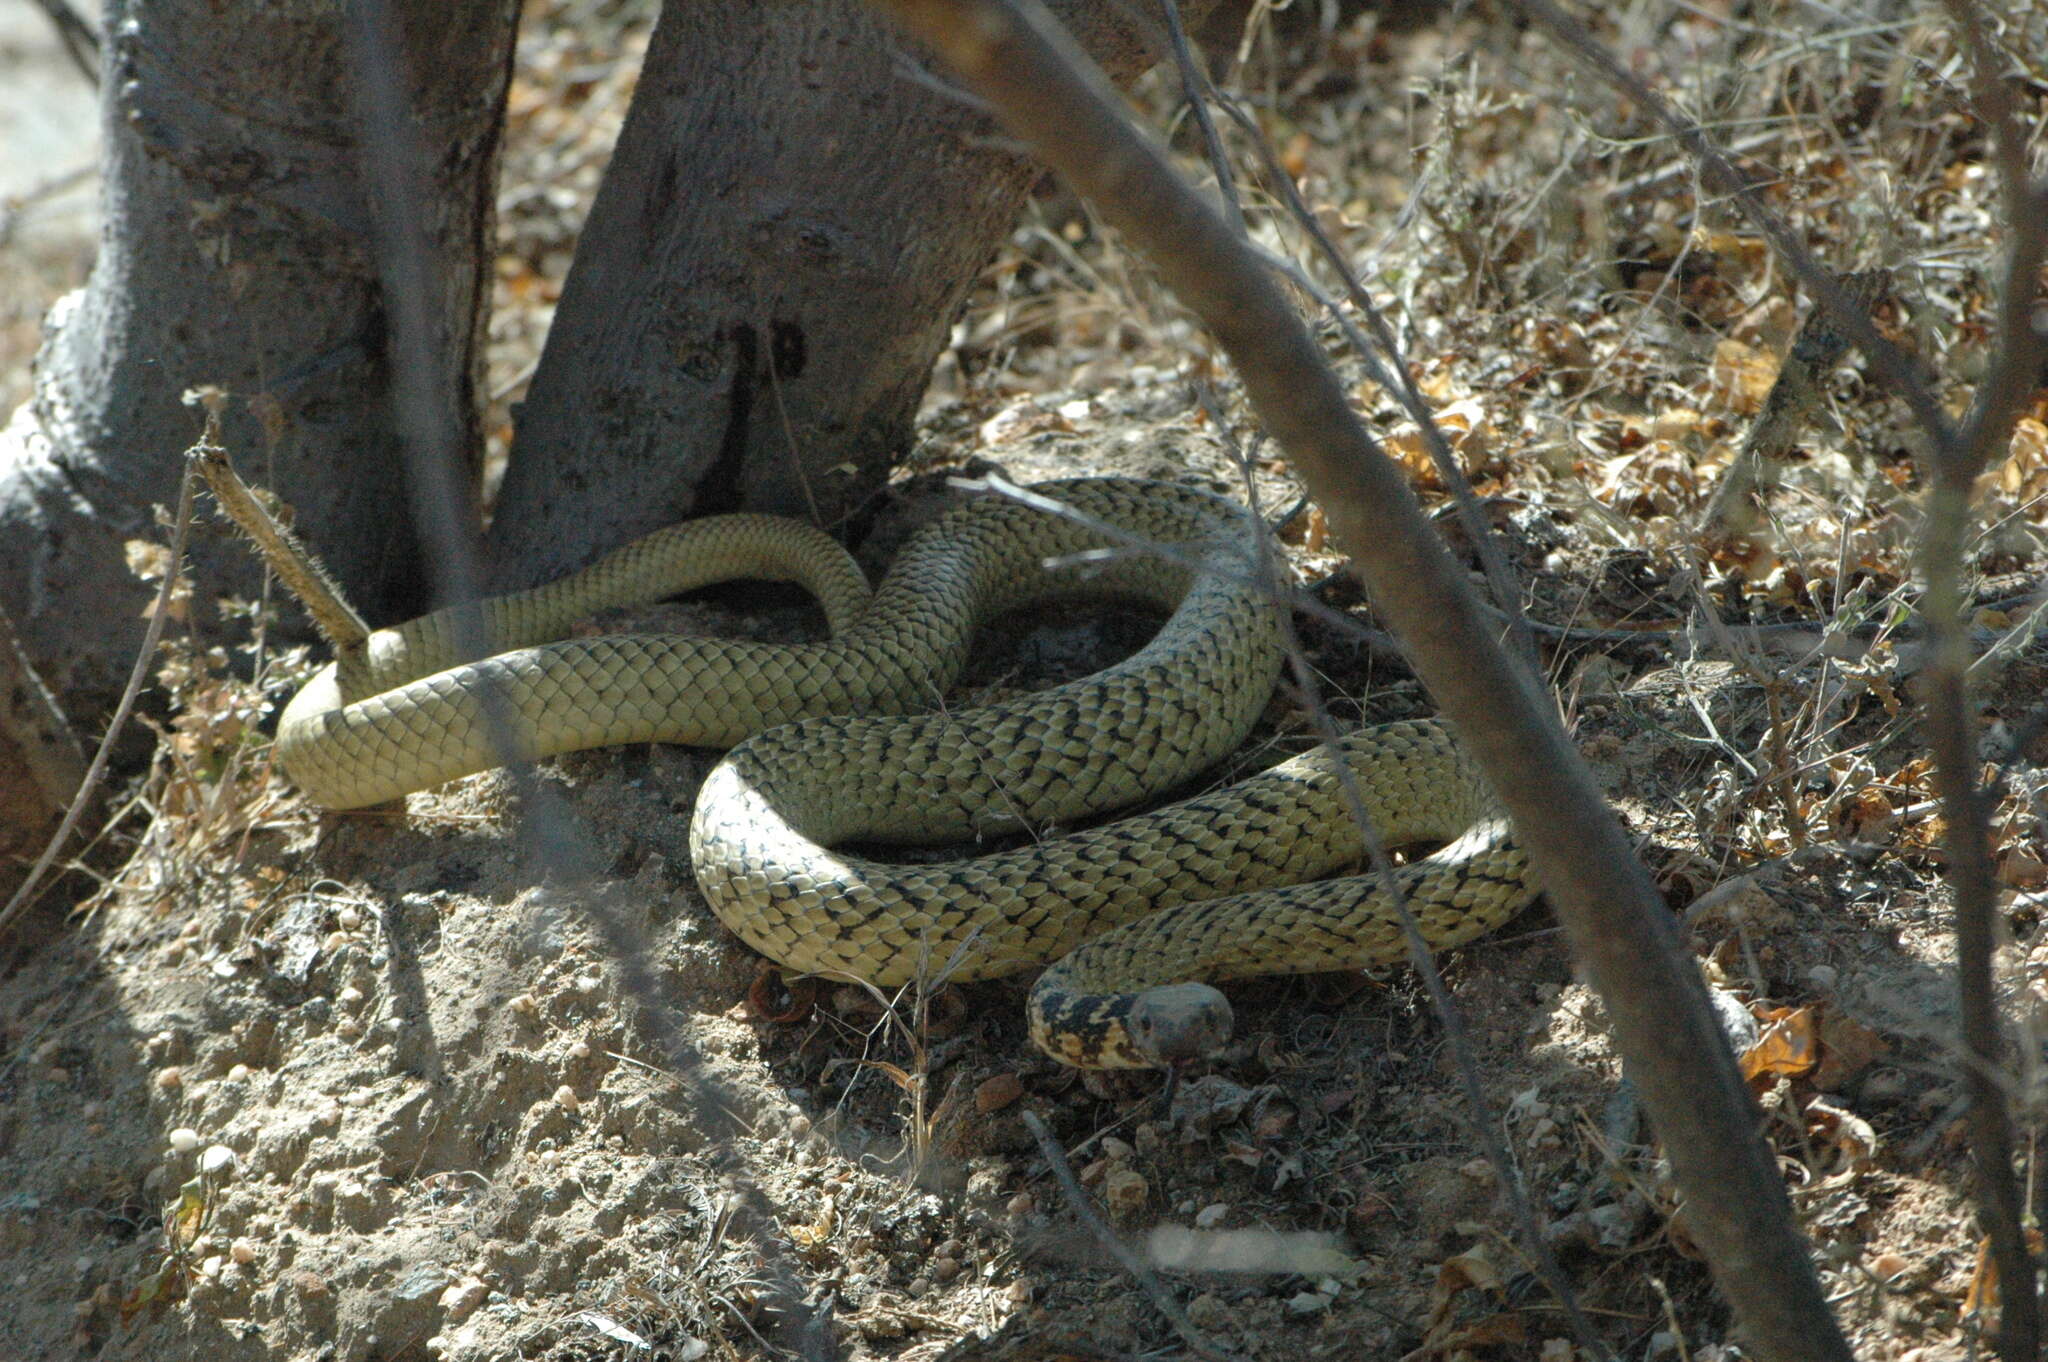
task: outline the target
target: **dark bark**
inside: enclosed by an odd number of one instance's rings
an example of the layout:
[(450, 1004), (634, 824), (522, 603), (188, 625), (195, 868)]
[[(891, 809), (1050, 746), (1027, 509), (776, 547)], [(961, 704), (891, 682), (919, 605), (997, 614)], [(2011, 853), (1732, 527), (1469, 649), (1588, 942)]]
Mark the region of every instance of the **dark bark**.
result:
[[(664, 8), (621, 139), (590, 216), (529, 396), (518, 414), (516, 443), (490, 539), (495, 585), (506, 588), (552, 578), (621, 541), (691, 515), (742, 507), (788, 513), (833, 526), (879, 485), (908, 438), (929, 371), (968, 292), (1040, 172), (975, 107), (905, 73), (925, 65), (855, 0), (807, 0), (770, 6), (672, 2)], [(1124, 81), (1161, 55), (1161, 30), (1140, 26), (1152, 8), (1076, 0), (1060, 7), (1090, 51)], [(1213, 6), (1189, 4), (1191, 21)]]
[[(226, 437), (297, 510), (306, 535), (356, 597), (380, 617), (409, 610), (419, 598), (416, 541), (403, 507), (403, 462), (392, 419), (378, 267), (369, 246), (377, 209), (364, 172), (353, 61), (337, 4), (271, 6), (239, 0), (117, 0), (107, 8), (101, 89), (105, 133), (102, 243), (89, 283), (52, 310), (31, 398), (0, 437), (0, 587), (29, 657), (79, 724), (109, 706), (136, 641), (146, 588), (125, 571), (121, 542), (152, 533), (152, 506), (173, 500), (183, 452), (202, 424), (180, 395), (194, 383), (223, 384), (239, 398), (228, 415)], [(432, 305), (444, 328), (433, 386), (475, 448), (482, 304), (486, 302), (494, 180), (516, 7), (508, 0), (395, 0), (420, 140), (436, 150), (431, 201), (422, 208), (448, 287)], [(253, 589), (260, 569), (242, 546), (222, 537), (195, 548), (200, 598)]]

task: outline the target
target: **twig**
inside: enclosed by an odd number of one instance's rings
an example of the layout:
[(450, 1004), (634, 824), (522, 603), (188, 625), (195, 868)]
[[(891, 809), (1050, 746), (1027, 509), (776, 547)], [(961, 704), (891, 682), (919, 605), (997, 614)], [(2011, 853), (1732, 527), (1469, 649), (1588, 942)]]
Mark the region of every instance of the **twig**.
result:
[(1167, 284), (1207, 323), (1235, 364), (1255, 408), (1323, 507), (1338, 543), (1360, 563), (1380, 608), (1408, 645), (1417, 671), (1501, 795), (1582, 961), (1610, 1007), (1618, 1049), (1628, 1061), (1690, 1204), (1694, 1232), (1756, 1353), (1764, 1358), (1848, 1362), (1850, 1352), (1829, 1314), (1805, 1245), (1791, 1223), (1789, 1199), (1701, 982), (1667, 910), (1533, 672), (1500, 650), (1464, 574), (1435, 536), (1413, 493), (1349, 406), (1349, 395), (1263, 262), (1174, 171), (1163, 151), (1129, 126), (1106, 82), (1039, 5), (988, 0), (875, 0), (953, 68), (1153, 262)]
[[(347, 6), (346, 34), (359, 84), (367, 173), (373, 187), (373, 238), (390, 326), (388, 343), (396, 421), (405, 451), (412, 513), (443, 601), (474, 604), (482, 591), (477, 515), (463, 463), (465, 450), (453, 393), (439, 390), (433, 381), (442, 340), (439, 320), (429, 310), (449, 294), (436, 279), (442, 267), (423, 213), (428, 148), (421, 145), (401, 74), (408, 69), (392, 0), (362, 0)], [(623, 990), (643, 1004), (638, 1018), (696, 1100), (696, 1118), (714, 1141), (736, 1133), (731, 1112), (746, 1105), (730, 1095), (676, 1023), (641, 941), (619, 914), (592, 910), (587, 917), (618, 964)], [(771, 1231), (775, 1211), (750, 1179), (740, 1184), (779, 1328), (776, 1341), (796, 1356), (822, 1362), (836, 1355), (829, 1331), (815, 1327), (800, 1275), (782, 1239)], [(544, 872), (576, 880), (601, 863), (587, 839), (529, 768), (512, 768), (528, 816), (524, 828), (532, 840), (525, 849)], [(459, 610), (453, 624), (459, 644), (473, 655), (483, 655), (488, 634), (480, 609)], [(496, 692), (487, 692), (486, 718), (504, 751), (513, 717)]]
[(98, 35), (93, 29), (66, 0), (32, 0), (51, 22), (69, 58), (90, 84), (97, 88), (100, 78), (98, 58), (100, 44)]
[[(1347, 812), (1360, 832), (1371, 870), (1399, 923), (1411, 966), (1421, 979), (1451, 1051), (1466, 1101), (1465, 1121), (1484, 1157), (1495, 1171), (1514, 1218), (1522, 1246), (1557, 1301), (1585, 1353), (1611, 1362), (1613, 1355), (1582, 1310), (1570, 1282), (1544, 1238), (1525, 1185), (1499, 1134), (1463, 1016), (1449, 995), (1433, 953), (1412, 910), (1382, 836), (1350, 764), (1339, 759), (1334, 769)], [(1341, 740), (1289, 612), (1269, 553), (1257, 558), (1267, 579), (1267, 595), (1278, 605), (1277, 620), (1283, 650), (1318, 740), (1335, 756)], [(1258, 513), (1253, 465), (1245, 450), (1230, 435), (1212, 396), (1204, 386), (1199, 393), (1204, 407), (1240, 469), (1254, 514)]]
[(173, 524), (169, 559), (132, 669), (114, 713), (57, 831), (52, 835), (29, 874), (0, 911), (0, 935), (4, 935), (27, 905), (61, 850), (76, 829), (104, 777), (114, 745), (125, 726), (147, 678), (169, 616), (172, 593), (181, 572), (198, 479), (194, 465), (204, 451), (220, 449), (218, 406), (209, 404), (201, 437), (188, 452)]
[(1932, 444), (1933, 479), (1920, 548), (1929, 643), (1924, 710), (1936, 790), (1947, 813), (1946, 862), (1955, 908), (1959, 1016), (1978, 1206), (1999, 1277), (2001, 1300), (1997, 1345), (2004, 1362), (2035, 1362), (2042, 1332), (2036, 1262), (2026, 1243), (2023, 1198), (2013, 1170), (2013, 1141), (2004, 1040), (1994, 992), (1992, 963), (1997, 917), (1990, 823), (1994, 799), (1978, 781), (1977, 742), (1967, 688), (1968, 651), (1959, 565), (1972, 518), (1972, 492), (1977, 475), (2006, 448), (2014, 422), (2048, 354), (2038, 277), (2048, 242), (2048, 184), (2033, 182), (2028, 170), (2025, 132), (2019, 127), (1977, 8), (1967, 0), (1950, 0), (1949, 7), (1971, 56), (1979, 114), (1993, 127), (2009, 236), (1991, 364), (1960, 433)]
[(1227, 155), (1209, 109), (1210, 84), (1191, 51), (1176, 0), (1159, 0), (1165, 17), (1175, 60), (1182, 82), (1183, 96), (1197, 123), (1211, 167), (1217, 177), (1220, 205), (1226, 220), (1238, 235), (1244, 236), (1247, 230), (1242, 206), (1235, 185)]
[(1036, 1114), (1026, 1110), (1021, 1119), (1031, 1133), (1075, 1216), (1125, 1271), (1131, 1275), (1194, 1355), (1212, 1362), (1242, 1362), (1238, 1355), (1220, 1349), (1197, 1330), (1158, 1276), (1137, 1252), (1129, 1247), (1097, 1211), (1073, 1173), (1060, 1146)]

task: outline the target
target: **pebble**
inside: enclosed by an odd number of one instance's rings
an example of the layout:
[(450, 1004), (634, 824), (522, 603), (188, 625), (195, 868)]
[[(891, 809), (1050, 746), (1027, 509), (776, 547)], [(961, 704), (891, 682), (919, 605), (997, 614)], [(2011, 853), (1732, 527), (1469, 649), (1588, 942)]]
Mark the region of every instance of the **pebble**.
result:
[(201, 1157), (200, 1168), (201, 1174), (214, 1181), (225, 1181), (233, 1178), (239, 1170), (239, 1158), (234, 1150), (224, 1145), (216, 1144), (207, 1148)]
[(568, 1085), (564, 1084), (557, 1088), (553, 1096), (554, 1103), (563, 1109), (573, 1114), (580, 1111), (582, 1103), (575, 1091)]
[(466, 1318), (483, 1304), (489, 1293), (488, 1285), (471, 1275), (447, 1287), (439, 1297), (439, 1306), (453, 1323)]
[(950, 1282), (960, 1274), (961, 1264), (954, 1258), (940, 1253), (930, 1261), (930, 1272), (933, 1279), (940, 1283)]
[(975, 1090), (974, 1101), (977, 1112), (986, 1115), (1007, 1108), (1021, 1098), (1025, 1090), (1022, 1080), (1014, 1072), (994, 1075), (980, 1083)]
[(233, 1240), (229, 1250), (229, 1256), (234, 1263), (244, 1266), (253, 1263), (257, 1255), (257, 1246), (253, 1240), (244, 1237)]
[(1009, 1200), (1005, 1207), (1006, 1213), (1012, 1216), (1028, 1216), (1036, 1210), (1035, 1198), (1028, 1192), (1019, 1192)]
[(1195, 1223), (1198, 1228), (1208, 1230), (1217, 1228), (1228, 1218), (1231, 1209), (1226, 1203), (1213, 1203), (1201, 1209), (1195, 1216)]
[(1149, 1196), (1149, 1185), (1142, 1175), (1127, 1167), (1119, 1167), (1111, 1170), (1103, 1179), (1102, 1194), (1104, 1202), (1112, 1215), (1118, 1218), (1127, 1218), (1143, 1208)]
[(200, 1147), (200, 1137), (196, 1131), (188, 1127), (180, 1127), (172, 1130), (167, 1137), (172, 1150), (180, 1154), (189, 1154)]
[(184, 1081), (182, 1069), (177, 1066), (168, 1066), (157, 1073), (154, 1080), (156, 1087), (166, 1092), (175, 1092), (182, 1088)]

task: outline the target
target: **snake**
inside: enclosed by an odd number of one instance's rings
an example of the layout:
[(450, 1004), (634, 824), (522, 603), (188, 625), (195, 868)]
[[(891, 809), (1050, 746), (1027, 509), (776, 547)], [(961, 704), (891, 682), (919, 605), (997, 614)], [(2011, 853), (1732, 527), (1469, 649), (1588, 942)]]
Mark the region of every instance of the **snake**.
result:
[[(729, 748), (699, 788), (688, 838), (697, 884), (719, 921), (783, 968), (890, 989), (991, 977), (1046, 965), (1026, 1003), (1033, 1043), (1060, 1062), (1091, 1068), (1169, 1068), (1219, 1051), (1231, 1038), (1230, 1005), (1213, 984), (1237, 977), (1381, 966), (1409, 958), (1399, 899), (1428, 950), (1450, 950), (1504, 924), (1537, 896), (1529, 864), (1482, 775), (1441, 720), (1409, 720), (1362, 729), (1239, 782), (1145, 813), (1058, 835), (1048, 832), (1156, 799), (1192, 781), (1244, 744), (1268, 705), (1284, 656), (1260, 528), (1247, 511), (1201, 488), (1120, 477), (1042, 483), (1017, 496), (980, 496), (942, 515), (909, 540), (876, 587), (830, 535), (779, 516), (720, 514), (654, 533), (555, 583), (381, 630), (318, 673), (285, 707), (276, 737), (279, 763), (315, 804), (359, 808), (505, 763), (630, 742)], [(1000, 703), (954, 709), (945, 703), (979, 628), (1015, 609), (1080, 593), (1131, 599), (1169, 613), (1155, 637), (1128, 657), (1082, 678)], [(830, 637), (793, 645), (664, 633), (566, 637), (591, 612), (737, 578), (797, 582), (820, 602)], [(1448, 840), (1446, 847), (1393, 872), (1320, 879), (1364, 860), (1358, 805), (1388, 845)], [(1012, 850), (922, 865), (884, 861), (851, 851), (1023, 836)]]

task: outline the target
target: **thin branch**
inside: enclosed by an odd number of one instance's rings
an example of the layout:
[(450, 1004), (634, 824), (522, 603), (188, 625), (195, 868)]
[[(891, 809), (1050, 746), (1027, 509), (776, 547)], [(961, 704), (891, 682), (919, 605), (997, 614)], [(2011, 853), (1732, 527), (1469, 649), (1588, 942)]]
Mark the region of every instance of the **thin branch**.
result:
[[(1347, 761), (1337, 760), (1334, 771), (1348, 813), (1361, 835), (1371, 870), (1399, 922), (1410, 963), (1422, 981), (1454, 1059), (1466, 1102), (1466, 1123), (1483, 1156), (1494, 1169), (1513, 1216), (1522, 1248), (1559, 1304), (1582, 1348), (1592, 1357), (1612, 1362), (1612, 1353), (1584, 1313), (1569, 1280), (1545, 1240), (1521, 1172), (1510, 1157), (1493, 1116), (1468, 1029), (1443, 980), (1432, 951), (1411, 908), (1384, 839), (1366, 803), (1356, 772)], [(1267, 597), (1275, 603), (1283, 651), (1318, 741), (1336, 756), (1341, 741), (1316, 675), (1286, 606), (1287, 597), (1270, 553), (1258, 555)], [(1254, 466), (1248, 453), (1230, 432), (1211, 390), (1198, 384), (1198, 399), (1239, 469), (1253, 514), (1260, 515)]]
[(2034, 388), (2048, 349), (2048, 314), (2039, 295), (2039, 273), (2048, 245), (2048, 185), (2034, 183), (2028, 173), (2026, 143), (1976, 7), (1967, 0), (1950, 0), (1949, 8), (1972, 59), (1978, 115), (1990, 124), (2001, 174), (2009, 237), (1991, 363), (1957, 439), (1933, 445), (1933, 480), (1919, 552), (1927, 589), (1922, 609), (1930, 638), (1924, 709), (1929, 746), (1935, 761), (1934, 785), (1947, 814), (1946, 866), (1954, 902), (1960, 1032), (1979, 1213), (1999, 1276), (2001, 1302), (1996, 1346), (2005, 1362), (2031, 1362), (2039, 1356), (2042, 1326), (2035, 1259), (2026, 1242), (2022, 1193), (2013, 1169), (2014, 1139), (2008, 1092), (2011, 1076), (1994, 989), (1993, 964), (1997, 919), (1995, 871), (1990, 824), (1995, 798), (1978, 780), (1978, 740), (1968, 690), (1969, 653), (1961, 578), (1962, 556), (1973, 518), (1972, 492), (1979, 473), (2006, 450), (2015, 419)]
[(81, 821), (105, 775), (113, 749), (147, 680), (170, 610), (171, 595), (181, 574), (198, 478), (194, 464), (206, 451), (219, 449), (219, 419), (217, 407), (209, 403), (202, 435), (188, 452), (173, 524), (169, 558), (129, 677), (106, 730), (60, 824), (26, 878), (0, 911), (0, 937), (32, 901), (32, 896)]
[(1166, 1286), (1141, 1255), (1127, 1245), (1098, 1212), (1072, 1172), (1062, 1148), (1036, 1114), (1026, 1110), (1021, 1119), (1033, 1137), (1076, 1218), (1134, 1280), (1178, 1334), (1191, 1353), (1210, 1362), (1241, 1362), (1237, 1355), (1219, 1348), (1196, 1329)]
[(1182, 81), (1183, 96), (1200, 130), (1210, 165), (1217, 178), (1220, 202), (1226, 220), (1239, 236), (1247, 235), (1245, 218), (1226, 152), (1209, 109), (1210, 86), (1190, 47), (1176, 0), (1159, 0), (1165, 16), (1176, 64)]
[(100, 48), (99, 35), (66, 0), (32, 0), (51, 22), (70, 60), (90, 84), (97, 88), (100, 78), (98, 57)]
[(1151, 260), (1169, 286), (1207, 323), (1236, 365), (1253, 405), (1325, 511), (1337, 542), (1359, 562), (1382, 612), (1406, 642), (1419, 673), (1501, 795), (1582, 961), (1608, 1004), (1615, 1034), (1689, 1202), (1694, 1232), (1756, 1353), (1763, 1358), (1848, 1362), (1850, 1352), (1827, 1310), (1806, 1246), (1792, 1225), (1789, 1200), (1695, 967), (1666, 908), (1533, 672), (1500, 650), (1465, 575), (1439, 542), (1411, 491), (1350, 407), (1348, 394), (1263, 262), (1177, 174), (1162, 149), (1129, 126), (1109, 85), (1039, 5), (988, 0), (875, 0), (948, 63)]

